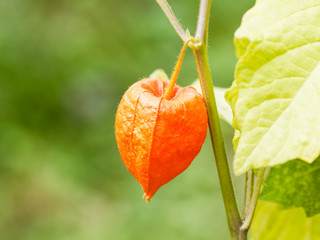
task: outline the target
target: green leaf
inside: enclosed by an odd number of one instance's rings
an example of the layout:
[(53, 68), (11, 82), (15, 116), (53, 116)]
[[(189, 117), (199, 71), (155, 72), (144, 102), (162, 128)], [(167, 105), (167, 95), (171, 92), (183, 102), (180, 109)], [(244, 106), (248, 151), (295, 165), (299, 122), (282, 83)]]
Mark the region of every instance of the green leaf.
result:
[(234, 139), (235, 153), (234, 170), (237, 175), (241, 174), (250, 169), (277, 165), (293, 159), (301, 159), (310, 163), (314, 161), (320, 153), (320, 25), (320, 0), (286, 0), (282, 1), (274, 0), (259, 0), (254, 7), (245, 14), (240, 27), (235, 34), (235, 45), (239, 60), (236, 67), (235, 80), (230, 90), (225, 94), (234, 112), (233, 126), (236, 130), (236, 135)]
[[(231, 125), (232, 125), (233, 114), (230, 105), (226, 102), (225, 97), (224, 97), (227, 90), (226, 88), (214, 87), (214, 91), (219, 117), (224, 120)], [(195, 88), (198, 92), (202, 94), (200, 83), (198, 79), (194, 81), (191, 86)]]
[(305, 214), (302, 208), (298, 208), (290, 209), (285, 210), (281, 208), (281, 205), (273, 203), (263, 201), (259, 201), (257, 207), (256, 211), (251, 227), (251, 240), (320, 240), (320, 214), (309, 218), (305, 216)]
[(155, 71), (150, 74), (149, 78), (158, 78), (169, 81), (169, 78), (165, 71), (161, 69), (156, 69)]
[(297, 160), (290, 161), (284, 164), (271, 169), (266, 179), (264, 188), (260, 196), (260, 199), (273, 202), (280, 203), (284, 208), (303, 207), (308, 217), (320, 213), (320, 193), (319, 189), (320, 185), (320, 158), (310, 164)]

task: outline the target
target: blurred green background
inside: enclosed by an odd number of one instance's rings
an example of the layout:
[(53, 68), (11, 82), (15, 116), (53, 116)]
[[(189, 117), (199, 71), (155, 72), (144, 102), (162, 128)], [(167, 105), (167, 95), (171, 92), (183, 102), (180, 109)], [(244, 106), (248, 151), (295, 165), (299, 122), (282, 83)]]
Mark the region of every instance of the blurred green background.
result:
[[(111, 240), (182, 239), (186, 240), (229, 239), (229, 235), (210, 140), (206, 140), (201, 152), (189, 169), (170, 183), (162, 187), (148, 205), (142, 199), (142, 188), (126, 169), (120, 158), (114, 136), (114, 120), (116, 109), (122, 95), (130, 85), (160, 67), (171, 74), (182, 43), (155, 1), (146, 0), (124, 1), (100, 0), (1, 0), (0, 8), (0, 240)], [(239, 25), (243, 13), (253, 5), (253, 0), (225, 0), (213, 2), (210, 32), (209, 52), (215, 85), (225, 87), (230, 86), (236, 61), (233, 40), (234, 31)], [(171, 6), (184, 26), (194, 33), (199, 1), (171, 0)], [(179, 85), (185, 86), (193, 82), (197, 77), (192, 54), (189, 49), (178, 80)], [(232, 128), (223, 122), (223, 129), (228, 152), (232, 159)], [(242, 198), (241, 191), (243, 177), (237, 177), (235, 182), (239, 203)]]

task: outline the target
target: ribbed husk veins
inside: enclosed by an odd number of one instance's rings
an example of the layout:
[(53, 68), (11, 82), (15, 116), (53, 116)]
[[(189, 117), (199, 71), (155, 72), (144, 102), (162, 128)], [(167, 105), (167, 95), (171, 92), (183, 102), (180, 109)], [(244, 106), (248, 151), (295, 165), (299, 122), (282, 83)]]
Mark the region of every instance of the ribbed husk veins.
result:
[(176, 85), (169, 100), (165, 99), (163, 95), (168, 82), (161, 79), (143, 79), (130, 87), (124, 95), (118, 107), (116, 118), (115, 128), (116, 138), (121, 157), (127, 168), (142, 186), (145, 193), (144, 197), (148, 200), (153, 196), (160, 187), (168, 182), (181, 173), (188, 167), (199, 152), (206, 136), (207, 128), (207, 111), (202, 96), (192, 87), (183, 88)]

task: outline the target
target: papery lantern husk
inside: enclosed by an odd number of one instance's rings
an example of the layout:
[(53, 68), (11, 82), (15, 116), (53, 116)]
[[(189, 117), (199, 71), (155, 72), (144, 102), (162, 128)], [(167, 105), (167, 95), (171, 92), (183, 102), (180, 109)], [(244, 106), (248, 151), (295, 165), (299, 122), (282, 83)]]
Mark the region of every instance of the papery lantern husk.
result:
[(118, 107), (116, 118), (115, 128), (116, 138), (121, 157), (127, 168), (142, 186), (145, 193), (144, 197), (148, 200), (155, 194), (160, 187), (168, 182), (184, 171), (198, 154), (205, 139), (207, 130), (207, 113), (205, 104), (202, 95), (197, 92), (193, 87), (187, 87), (183, 88), (176, 85), (173, 90), (170, 99), (163, 98), (163, 94), (168, 83), (166, 80), (148, 78), (137, 82), (130, 87), (124, 95)]

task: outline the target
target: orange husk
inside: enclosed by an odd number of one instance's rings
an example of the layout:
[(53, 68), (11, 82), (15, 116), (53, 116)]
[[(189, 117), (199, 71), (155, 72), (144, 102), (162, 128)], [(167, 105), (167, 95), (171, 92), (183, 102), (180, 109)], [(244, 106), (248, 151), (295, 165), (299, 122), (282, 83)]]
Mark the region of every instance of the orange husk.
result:
[(153, 79), (147, 78), (137, 82), (129, 88), (122, 98), (117, 110), (115, 128), (116, 138), (121, 158), (128, 169), (141, 185), (145, 193), (144, 197), (148, 202), (161, 186), (167, 183), (181, 173), (188, 167), (199, 152), (206, 136), (207, 128), (207, 113), (205, 104), (201, 95), (192, 87), (187, 87), (183, 88), (176, 85), (173, 89), (169, 99), (164, 98), (164, 92), (169, 82), (161, 79)]

